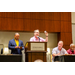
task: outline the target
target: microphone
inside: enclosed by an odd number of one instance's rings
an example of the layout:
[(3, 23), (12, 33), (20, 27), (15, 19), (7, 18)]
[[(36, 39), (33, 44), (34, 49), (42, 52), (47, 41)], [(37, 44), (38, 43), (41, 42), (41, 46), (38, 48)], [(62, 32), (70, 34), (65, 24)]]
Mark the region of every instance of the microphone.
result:
[(44, 33), (47, 33), (47, 31), (44, 31)]
[(40, 37), (38, 35), (37, 37), (39, 40), (40, 43)]

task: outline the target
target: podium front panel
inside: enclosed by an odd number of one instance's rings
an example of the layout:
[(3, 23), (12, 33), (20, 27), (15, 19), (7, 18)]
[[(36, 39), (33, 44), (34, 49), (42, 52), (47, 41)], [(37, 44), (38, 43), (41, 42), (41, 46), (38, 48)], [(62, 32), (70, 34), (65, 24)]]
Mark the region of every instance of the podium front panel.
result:
[(44, 62), (46, 62), (46, 58), (47, 46), (47, 42), (28, 42), (28, 48), (25, 53), (26, 57), (26, 62), (35, 62), (36, 60), (40, 60)]
[(33, 50), (38, 51), (38, 50), (41, 51), (45, 51), (45, 43), (31, 43), (31, 51), (35, 51)]
[(47, 42), (28, 42), (28, 50), (33, 51), (47, 51)]
[(35, 60), (39, 60), (37, 59), (44, 61), (42, 62), (46, 62), (46, 52), (38, 52), (34, 51), (36, 52), (30, 51), (28, 51), (26, 52), (28, 57), (27, 56), (28, 61), (25, 62), (34, 62)]

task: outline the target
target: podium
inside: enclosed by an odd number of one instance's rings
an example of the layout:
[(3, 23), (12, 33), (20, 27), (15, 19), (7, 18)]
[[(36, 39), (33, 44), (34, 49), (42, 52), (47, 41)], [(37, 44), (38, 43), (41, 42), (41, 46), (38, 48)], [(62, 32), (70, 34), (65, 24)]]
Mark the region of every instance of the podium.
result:
[(46, 62), (46, 58), (47, 46), (47, 42), (27, 42), (28, 44), (27, 48), (25, 48), (25, 61), (28, 62), (34, 62), (38, 60), (41, 60), (42, 62)]

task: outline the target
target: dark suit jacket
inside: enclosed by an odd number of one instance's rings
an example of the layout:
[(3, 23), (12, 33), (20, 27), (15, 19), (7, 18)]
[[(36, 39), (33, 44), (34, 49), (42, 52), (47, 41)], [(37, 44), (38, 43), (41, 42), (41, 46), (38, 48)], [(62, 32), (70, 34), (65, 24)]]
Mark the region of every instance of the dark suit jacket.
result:
[[(8, 47), (11, 51), (11, 54), (22, 54), (21, 49), (17, 48), (14, 47), (17, 46), (15, 40), (13, 39), (9, 41)], [(20, 39), (19, 42), (19, 46), (21, 47), (22, 45), (22, 50), (24, 50), (24, 46), (22, 41)]]

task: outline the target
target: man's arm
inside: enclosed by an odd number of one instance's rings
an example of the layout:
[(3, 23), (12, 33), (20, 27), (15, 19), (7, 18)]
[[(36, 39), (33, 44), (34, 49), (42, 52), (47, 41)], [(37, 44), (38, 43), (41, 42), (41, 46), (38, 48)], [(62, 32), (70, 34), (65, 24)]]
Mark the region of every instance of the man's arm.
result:
[(55, 56), (53, 57), (60, 55), (60, 51), (57, 55), (56, 53), (56, 49), (54, 48), (52, 51), (52, 56)]
[(55, 54), (52, 54), (54, 57), (60, 55), (60, 51), (58, 54), (53, 53)]
[(11, 49), (15, 49), (15, 48), (14, 44), (12, 47), (11, 41), (9, 41), (8, 48)]
[(48, 36), (46, 36), (45, 42), (48, 42)]
[(21, 50), (24, 50), (24, 46), (22, 40), (21, 43), (21, 48), (22, 46)]
[(49, 33), (45, 32), (46, 37), (45, 42), (48, 42), (48, 34)]

